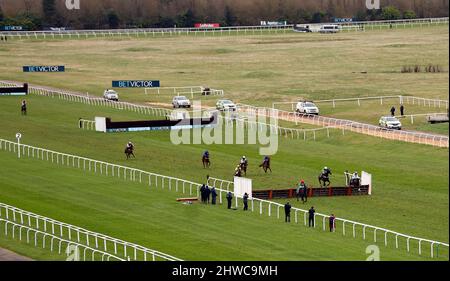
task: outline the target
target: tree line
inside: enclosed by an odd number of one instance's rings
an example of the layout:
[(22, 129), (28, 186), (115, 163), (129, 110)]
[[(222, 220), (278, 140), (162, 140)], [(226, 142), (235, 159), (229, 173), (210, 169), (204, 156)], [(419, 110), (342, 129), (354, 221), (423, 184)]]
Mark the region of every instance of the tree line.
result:
[(148, 27), (192, 27), (196, 22), (207, 23), (219, 23), (223, 26), (252, 25), (259, 25), (261, 21), (286, 21), (290, 23), (311, 23), (330, 22), (337, 18), (352, 18), (356, 20), (378, 20), (423, 17), (435, 17), (448, 16), (449, 0), (381, 0), (382, 10), (367, 10), (365, 6), (365, 0), (98, 0), (94, 1), (86, 0), (80, 0), (81, 10), (68, 10), (65, 4), (66, 0), (0, 0), (0, 26), (22, 26), (26, 29), (32, 30), (43, 29), (51, 27), (63, 27), (77, 29), (117, 28)]

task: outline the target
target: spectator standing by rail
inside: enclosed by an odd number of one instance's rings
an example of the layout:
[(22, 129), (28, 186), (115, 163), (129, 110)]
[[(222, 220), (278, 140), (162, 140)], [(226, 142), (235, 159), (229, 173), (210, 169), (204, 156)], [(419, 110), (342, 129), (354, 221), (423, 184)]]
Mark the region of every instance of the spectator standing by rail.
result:
[(211, 191), (207, 185), (205, 185), (205, 203), (208, 204), (209, 204), (210, 200), (210, 195)]
[(396, 109), (393, 105), (390, 110), (391, 114), (391, 116), (395, 116), (395, 113)]
[(312, 227), (310, 226), (314, 227), (315, 225), (315, 210), (313, 206), (312, 206), (308, 212), (309, 212), (309, 227)]
[(291, 206), (289, 202), (287, 202), (284, 207), (285, 209), (285, 222), (290, 222), (290, 218)]
[(336, 219), (334, 215), (335, 214), (331, 214), (331, 216), (329, 218), (329, 224), (330, 232), (335, 232), (335, 219)]
[(207, 185), (203, 184), (200, 189), (201, 198), (201, 202), (204, 203), (205, 201), (205, 186)]
[(248, 210), (248, 199), (249, 197), (247, 193), (245, 193), (243, 197), (243, 202), (244, 206), (243, 210), (246, 211)]
[(228, 192), (227, 196), (226, 194), (227, 204), (227, 208), (230, 209), (231, 209), (232, 200), (233, 196), (231, 192)]
[(400, 107), (400, 112), (401, 116), (404, 116), (404, 106), (402, 103)]
[(216, 193), (215, 187), (212, 187), (211, 192), (211, 203), (212, 205), (216, 205), (217, 191)]

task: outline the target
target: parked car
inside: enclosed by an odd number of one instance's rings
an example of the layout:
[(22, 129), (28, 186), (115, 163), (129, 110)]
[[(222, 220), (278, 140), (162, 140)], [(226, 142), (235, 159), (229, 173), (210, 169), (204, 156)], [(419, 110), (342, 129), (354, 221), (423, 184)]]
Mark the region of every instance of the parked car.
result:
[(185, 108), (189, 108), (191, 107), (191, 103), (190, 103), (189, 99), (184, 96), (175, 96), (173, 99), (172, 103), (174, 108), (179, 108), (183, 107)]
[(295, 33), (296, 32), (305, 33), (309, 33), (313, 31), (308, 27), (310, 26), (303, 26), (295, 25), (293, 29)]
[(340, 32), (341, 28), (339, 25), (323, 25), (319, 30), (320, 33), (335, 33)]
[(380, 118), (379, 122), (379, 126), (382, 127), (390, 129), (396, 129), (401, 130), (402, 126), (401, 122), (395, 117), (391, 116), (384, 116)]
[(119, 101), (119, 97), (117, 92), (113, 90), (108, 89), (104, 91), (103, 98), (107, 100), (118, 101)]
[(237, 109), (236, 105), (231, 101), (229, 100), (220, 100), (216, 103), (216, 107), (218, 110), (225, 111), (236, 111)]
[(297, 113), (310, 114), (319, 115), (319, 109), (314, 103), (305, 101), (303, 101), (297, 103), (296, 110)]

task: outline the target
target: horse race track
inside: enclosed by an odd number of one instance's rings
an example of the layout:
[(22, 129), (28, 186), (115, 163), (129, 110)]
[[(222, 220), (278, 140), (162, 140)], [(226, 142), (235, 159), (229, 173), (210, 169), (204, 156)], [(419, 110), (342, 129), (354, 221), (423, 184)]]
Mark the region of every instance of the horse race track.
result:
[[(271, 107), (274, 101), (294, 101), (300, 98), (319, 99), (389, 95), (408, 95), (430, 98), (448, 99), (448, 26), (331, 35), (311, 34), (268, 34), (260, 36), (143, 38), (63, 40), (14, 40), (0, 46), (0, 80), (13, 80), (100, 96), (113, 80), (140, 79), (158, 79), (166, 86), (204, 85), (225, 90), (225, 97), (246, 104)], [(110, 117), (114, 120), (140, 120), (145, 116), (134, 112), (61, 100), (56, 98), (31, 95), (26, 97), (29, 108), (28, 116), (20, 116), (20, 97), (0, 97), (0, 138), (12, 140), (17, 132), (23, 133), (23, 143), (127, 166), (201, 183), (205, 181), (206, 175), (231, 180), (232, 171), (242, 155), (246, 155), (250, 163), (248, 175), (257, 189), (276, 189), (293, 187), (302, 177), (311, 185), (316, 185), (317, 175), (325, 165), (333, 169), (332, 183), (343, 185), (343, 171), (363, 170), (372, 173), (374, 190), (371, 197), (310, 198), (307, 206), (291, 201), (294, 207), (309, 208), (312, 204), (318, 212), (382, 227), (407, 234), (448, 243), (449, 200), (448, 195), (448, 149), (389, 140), (353, 133), (332, 133), (331, 137), (305, 141), (280, 137), (278, 152), (272, 156), (272, 174), (264, 174), (257, 166), (262, 160), (256, 145), (172, 145), (169, 132), (100, 133), (78, 129), (78, 118), (92, 119), (96, 116)], [(34, 159), (25, 158), (18, 160), (15, 154), (0, 150), (0, 201), (36, 213), (152, 248), (186, 260), (366, 260), (365, 248), (374, 242), (308, 228), (254, 213), (226, 210), (225, 206), (183, 205), (175, 201), (181, 194), (121, 180), (92, 174)], [(343, 105), (334, 112), (329, 108), (324, 109), (324, 115), (375, 124), (379, 116), (387, 114), (389, 107)], [(38, 260), (65, 259), (0, 235), (0, 246)], [(142, 90), (119, 90), (121, 100), (136, 103), (170, 103), (172, 96), (146, 96)], [(428, 256), (389, 247), (381, 247), (381, 260), (429, 260)], [(66, 65), (66, 72), (55, 74), (26, 74), (21, 72), (23, 65), (47, 65)], [(446, 71), (441, 73), (400, 73), (402, 66), (438, 64)], [(421, 122), (409, 128), (448, 136), (448, 124), (441, 124), (437, 128)], [(126, 162), (122, 148), (130, 139), (135, 143), (137, 158)], [(201, 156), (206, 148), (211, 154), (212, 168), (207, 170), (202, 169)], [(213, 107), (218, 97), (207, 97), (202, 100), (204, 105)], [(427, 109), (410, 106), (409, 110), (422, 113)], [(448, 252), (442, 252), (441, 259), (448, 260)]]

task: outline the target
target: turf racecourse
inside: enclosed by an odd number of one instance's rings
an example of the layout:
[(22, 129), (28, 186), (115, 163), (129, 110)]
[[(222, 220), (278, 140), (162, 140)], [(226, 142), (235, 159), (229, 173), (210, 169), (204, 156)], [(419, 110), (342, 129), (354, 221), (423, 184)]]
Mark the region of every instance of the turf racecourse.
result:
[[(272, 101), (292, 100), (302, 95), (311, 99), (398, 93), (445, 99), (448, 89), (448, 73), (423, 74), (400, 74), (401, 65), (437, 63), (448, 69), (448, 26), (399, 31), (300, 37), (292, 34), (251, 37), (188, 39), (181, 41), (176, 38), (103, 40), (14, 41), (0, 47), (1, 79), (11, 79), (99, 94), (114, 79), (160, 77), (166, 85), (193, 85), (204, 84), (225, 89), (227, 95), (237, 101), (269, 106)], [(354, 134), (333, 134), (330, 139), (319, 139), (315, 142), (279, 138), (279, 152), (272, 158), (274, 174), (266, 175), (255, 167), (262, 159), (255, 145), (171, 145), (168, 132), (117, 134), (103, 134), (77, 129), (77, 122), (80, 117), (91, 119), (96, 116), (109, 116), (116, 120), (142, 119), (142, 115), (101, 107), (96, 107), (44, 97), (28, 96), (29, 115), (23, 118), (19, 113), (20, 98), (2, 97), (0, 101), (0, 137), (12, 140), (18, 131), (22, 133), (24, 143), (88, 157), (200, 182), (208, 175), (231, 180), (231, 173), (240, 156), (245, 155), (250, 159), (249, 175), (254, 181), (255, 188), (291, 188), (301, 177), (314, 185), (318, 173), (325, 164), (335, 171), (334, 181), (343, 183), (343, 170), (364, 170), (372, 173), (374, 180), (374, 195), (369, 197), (311, 199), (309, 203), (319, 211), (425, 238), (448, 242), (448, 150), (426, 146), (378, 139)], [(367, 242), (292, 225), (285, 226), (281, 221), (239, 211), (228, 212), (221, 205), (214, 208), (200, 205), (186, 206), (175, 203), (176, 194), (165, 191), (150, 191), (144, 186), (86, 174), (80, 171), (62, 168), (34, 160), (17, 161), (13, 154), (0, 151), (0, 201), (34, 212), (166, 252), (183, 259), (242, 260), (286, 259), (301, 260), (364, 260)], [(49, 64), (69, 65), (68, 73), (52, 75), (27, 75), (14, 70), (26, 64)], [(23, 245), (5, 240), (1, 235), (1, 244), (37, 259), (53, 259), (49, 255)], [(137, 102), (170, 102), (170, 97), (146, 97), (142, 91), (121, 91), (122, 99)], [(382, 249), (382, 259), (391, 260), (426, 259), (415, 254), (407, 255), (404, 250)], [(137, 160), (125, 161), (122, 146), (131, 138), (137, 146)], [(211, 152), (213, 164), (212, 170), (202, 170), (200, 158), (205, 147)], [(355, 120), (364, 120), (370, 108), (353, 112)], [(369, 76), (354, 75), (350, 72), (367, 69)], [(214, 104), (215, 98), (207, 98), (206, 104)], [(365, 54), (359, 48), (372, 50)]]

